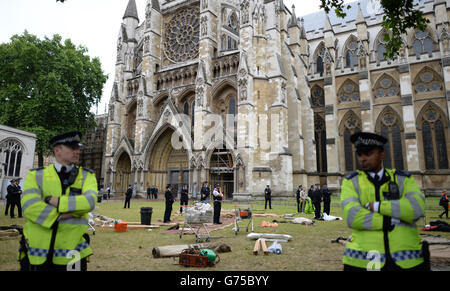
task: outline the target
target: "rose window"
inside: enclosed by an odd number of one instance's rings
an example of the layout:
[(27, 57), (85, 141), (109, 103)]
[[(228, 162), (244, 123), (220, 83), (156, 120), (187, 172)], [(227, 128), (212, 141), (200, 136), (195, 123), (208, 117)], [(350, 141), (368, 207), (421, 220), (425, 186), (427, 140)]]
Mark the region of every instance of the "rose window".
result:
[(167, 58), (175, 63), (187, 61), (188, 60), (197, 58), (199, 53), (199, 32), (200, 28), (199, 13), (199, 9), (184, 9), (175, 15), (167, 25), (164, 40), (164, 51)]

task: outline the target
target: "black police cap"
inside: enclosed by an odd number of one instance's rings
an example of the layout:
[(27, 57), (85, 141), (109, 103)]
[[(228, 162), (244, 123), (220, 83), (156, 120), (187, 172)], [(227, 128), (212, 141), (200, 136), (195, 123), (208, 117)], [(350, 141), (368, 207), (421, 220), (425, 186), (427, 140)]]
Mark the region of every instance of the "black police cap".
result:
[(357, 132), (350, 137), (350, 141), (355, 145), (356, 150), (370, 149), (379, 147), (380, 148), (384, 148), (384, 144), (386, 144), (388, 140), (384, 137), (380, 135), (374, 133), (366, 132)]
[(78, 131), (73, 131), (54, 136), (50, 141), (50, 145), (53, 147), (59, 144), (62, 144), (72, 146), (81, 146), (83, 145), (79, 142), (81, 141), (82, 133)]

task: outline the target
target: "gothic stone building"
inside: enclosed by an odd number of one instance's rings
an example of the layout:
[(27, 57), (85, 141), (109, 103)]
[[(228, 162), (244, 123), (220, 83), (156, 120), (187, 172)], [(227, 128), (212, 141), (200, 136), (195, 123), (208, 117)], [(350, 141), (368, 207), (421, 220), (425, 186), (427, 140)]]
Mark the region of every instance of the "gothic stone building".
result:
[(378, 13), (369, 0), (355, 2), (344, 20), (319, 12), (298, 18), (294, 9), (287, 8), (281, 0), (148, 0), (144, 20), (140, 22), (135, 1), (130, 0), (125, 12), (118, 39), (115, 81), (109, 105), (104, 174), (106, 188), (109, 184), (116, 194), (124, 193), (128, 184), (136, 185), (138, 193), (143, 194), (148, 186), (157, 186), (161, 191), (169, 182), (178, 190), (182, 184), (188, 184), (191, 196), (198, 195), (202, 182), (220, 182), (227, 198), (244, 201), (261, 198), (266, 184), (271, 186), (273, 195), (279, 199), (292, 198), (297, 186), (325, 182), (333, 189), (338, 189), (343, 176), (357, 168), (357, 160), (348, 136), (359, 130), (379, 132), (389, 138), (385, 166), (410, 171), (425, 191), (431, 191), (450, 185), (448, 156), (450, 152), (448, 127), (450, 102), (446, 88), (450, 83), (450, 61), (447, 2), (439, 0), (414, 2), (430, 21), (425, 31), (409, 31), (403, 36), (404, 44), (397, 57), (392, 60), (383, 57), (386, 45), (381, 24), (383, 15)]

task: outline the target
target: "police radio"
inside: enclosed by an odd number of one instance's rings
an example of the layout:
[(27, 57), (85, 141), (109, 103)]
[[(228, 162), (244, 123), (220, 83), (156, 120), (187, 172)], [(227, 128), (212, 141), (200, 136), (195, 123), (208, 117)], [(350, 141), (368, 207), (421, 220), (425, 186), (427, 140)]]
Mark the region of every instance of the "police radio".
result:
[(383, 197), (384, 195), (385, 200), (396, 200), (400, 199), (399, 187), (398, 187), (397, 183), (393, 182), (389, 182), (389, 192), (383, 192)]

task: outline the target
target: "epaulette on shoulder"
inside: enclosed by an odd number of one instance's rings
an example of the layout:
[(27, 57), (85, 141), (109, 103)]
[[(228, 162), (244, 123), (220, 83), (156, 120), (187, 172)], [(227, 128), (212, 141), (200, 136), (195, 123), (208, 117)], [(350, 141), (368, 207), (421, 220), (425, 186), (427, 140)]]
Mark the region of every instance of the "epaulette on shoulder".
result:
[(358, 175), (358, 173), (359, 172), (355, 171), (351, 173), (345, 177), (345, 178), (349, 180)]
[(30, 171), (35, 171), (42, 170), (46, 167), (37, 167), (39, 168), (30, 169)]
[(396, 168), (395, 174), (397, 175), (409, 177), (411, 176), (411, 173), (410, 173), (406, 171), (398, 170)]
[(95, 171), (91, 169), (84, 167), (82, 167), (82, 169), (88, 172), (96, 174), (95, 173)]

